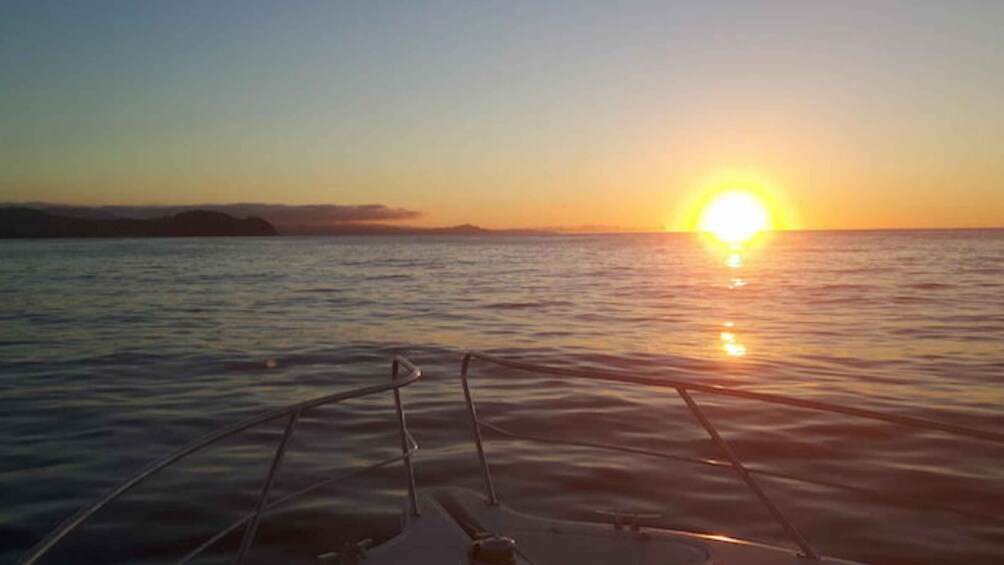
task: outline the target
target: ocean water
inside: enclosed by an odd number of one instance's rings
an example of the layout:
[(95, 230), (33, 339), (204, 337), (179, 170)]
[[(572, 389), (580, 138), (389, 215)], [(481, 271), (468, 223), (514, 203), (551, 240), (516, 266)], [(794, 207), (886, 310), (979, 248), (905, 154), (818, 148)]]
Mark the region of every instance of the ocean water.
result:
[[(518, 236), (0, 241), (0, 562), (11, 562), (65, 517), (156, 458), (223, 424), (295, 401), (387, 380), (392, 354), (402, 354), (423, 368), (425, 379), (403, 390), (410, 428), (423, 448), (415, 458), (418, 484), (481, 486), (458, 376), (461, 354), (470, 349), (541, 363), (677, 378), (875, 409), (1004, 432), (1004, 231), (784, 232), (735, 254), (688, 235)], [(878, 563), (1004, 563), (1004, 446), (864, 420), (694, 393), (696, 399), (751, 468), (775, 501), (823, 554)], [(488, 433), (488, 452), (501, 496), (516, 508), (562, 518), (595, 520), (595, 509), (630, 509), (660, 514), (656, 524), (791, 546), (782, 532), (732, 471), (676, 460), (511, 439)], [(56, 549), (51, 563), (166, 562), (179, 557), (251, 508), (283, 426), (281, 421), (248, 431), (159, 474), (101, 512)], [(685, 458), (723, 458), (672, 390), (560, 379), (473, 364), (472, 387), (482, 417), (514, 431), (654, 450)], [(394, 465), (317, 492), (264, 519), (251, 555), (258, 562), (315, 562), (313, 556), (362, 537), (388, 538), (398, 527), (404, 492), (401, 469)], [(392, 397), (386, 394), (310, 411), (299, 425), (275, 487), (276, 496), (399, 453)], [(230, 558), (236, 542), (227, 537), (205, 563)]]

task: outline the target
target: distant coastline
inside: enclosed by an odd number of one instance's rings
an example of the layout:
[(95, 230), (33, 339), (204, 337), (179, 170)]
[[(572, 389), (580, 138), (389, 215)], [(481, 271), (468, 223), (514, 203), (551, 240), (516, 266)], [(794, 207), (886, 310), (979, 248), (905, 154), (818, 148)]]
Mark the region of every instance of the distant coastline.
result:
[(0, 208), (0, 239), (55, 238), (122, 238), (167, 237), (288, 236), (362, 236), (463, 235), (499, 234), (506, 235), (546, 235), (554, 232), (542, 230), (492, 230), (469, 224), (446, 227), (425, 227), (403, 226), (361, 221), (347, 222), (335, 222), (324, 225), (284, 225), (279, 229), (269, 220), (256, 216), (240, 219), (220, 211), (195, 209), (153, 218), (119, 217), (106, 214), (98, 215), (46, 210), (22, 206)]
[(393, 236), (422, 235), (550, 235), (555, 232), (544, 230), (516, 229), (497, 230), (485, 228), (469, 224), (446, 227), (428, 227), (400, 226), (387, 224), (359, 222), (355, 223), (338, 223), (322, 226), (284, 226), (281, 230), (280, 235), (297, 236), (378, 236), (382, 235)]
[[(240, 236), (470, 236), (487, 235), (541, 236), (562, 235), (678, 235), (692, 232), (669, 230), (645, 231), (606, 226), (596, 226), (495, 229), (469, 224), (441, 227), (420, 227), (386, 222), (412, 218), (418, 213), (376, 205), (353, 206), (321, 205), (298, 206), (255, 204), (213, 204), (189, 207), (129, 206), (71, 206), (36, 202), (0, 203), (0, 239), (61, 238), (217, 237)], [(968, 227), (928, 227), (776, 230), (780, 232), (799, 233), (852, 232), (997, 231), (1004, 230), (1002, 226)]]
[(268, 221), (257, 217), (239, 219), (224, 213), (212, 211), (194, 210), (157, 218), (140, 219), (130, 218), (83, 218), (55, 214), (32, 208), (12, 207), (0, 209), (0, 239), (25, 238), (131, 238), (154, 237), (208, 237), (231, 236), (276, 236), (278, 231)]

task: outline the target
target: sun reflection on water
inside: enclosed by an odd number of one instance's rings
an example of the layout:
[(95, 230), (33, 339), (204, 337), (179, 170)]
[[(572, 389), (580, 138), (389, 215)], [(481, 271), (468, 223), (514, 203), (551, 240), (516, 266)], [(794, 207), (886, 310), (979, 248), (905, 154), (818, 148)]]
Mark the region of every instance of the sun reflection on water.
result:
[(719, 297), (722, 316), (719, 320), (723, 327), (714, 328), (716, 335), (715, 350), (723, 352), (727, 358), (734, 359), (747, 356), (751, 352), (745, 327), (742, 333), (736, 330), (736, 323), (745, 324), (749, 322), (744, 314), (748, 310), (744, 306), (750, 297), (745, 290), (750, 284), (747, 276), (748, 263), (757, 259), (763, 249), (770, 241), (773, 224), (768, 208), (755, 198), (751, 193), (739, 198), (736, 193), (726, 191), (714, 199), (705, 209), (701, 217), (700, 236), (718, 266), (721, 284), (729, 293)]
[[(734, 357), (740, 357), (746, 355), (747, 349), (743, 344), (739, 342), (737, 335), (734, 331), (722, 331), (720, 334), (720, 339), (723, 351), (728, 355)], [(727, 327), (732, 327), (735, 325), (731, 322), (727, 322), (723, 325)]]
[[(719, 346), (726, 356), (732, 358), (737, 358), (747, 356), (748, 348), (743, 342), (736, 330), (736, 323), (731, 319), (722, 323), (724, 328), (719, 333)], [(730, 272), (727, 287), (731, 291), (737, 291), (747, 286), (747, 280), (739, 276), (739, 271), (743, 266), (742, 245), (734, 244), (729, 246), (723, 266)], [(728, 305), (734, 305), (734, 301), (742, 299), (742, 295), (731, 295), (726, 300)], [(730, 318), (734, 313), (735, 308), (731, 307), (727, 311)]]

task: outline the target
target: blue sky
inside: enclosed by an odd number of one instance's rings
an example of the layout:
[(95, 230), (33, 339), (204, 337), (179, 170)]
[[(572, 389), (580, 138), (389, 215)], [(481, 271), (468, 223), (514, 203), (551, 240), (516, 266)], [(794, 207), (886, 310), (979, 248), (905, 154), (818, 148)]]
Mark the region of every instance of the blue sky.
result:
[(1004, 217), (1004, 72), (1004, 2), (9, 2), (0, 5), (0, 170), (0, 201), (39, 200), (77, 204), (187, 204), (249, 201), (300, 204), (381, 204), (418, 210), (427, 225), (470, 222), (497, 227), (603, 224), (658, 230), (705, 180), (734, 170), (764, 178), (796, 209), (803, 227), (878, 227), (990, 225)]

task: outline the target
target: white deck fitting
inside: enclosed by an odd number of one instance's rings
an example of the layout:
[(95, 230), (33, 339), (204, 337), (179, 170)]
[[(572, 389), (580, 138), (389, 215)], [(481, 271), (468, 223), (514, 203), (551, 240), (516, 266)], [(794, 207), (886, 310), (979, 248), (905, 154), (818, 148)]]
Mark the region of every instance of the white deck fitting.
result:
[(419, 492), (422, 516), (406, 516), (406, 525), (401, 534), (369, 552), (365, 565), (440, 565), (469, 564), (470, 537), (435, 498), (445, 493), (449, 495), (489, 533), (505, 535), (516, 539), (517, 556), (516, 563), (522, 565), (696, 565), (700, 564), (765, 565), (854, 564), (848, 561), (826, 558), (817, 561), (799, 557), (794, 550), (712, 536), (643, 527), (640, 532), (613, 529), (613, 525), (563, 521), (537, 517), (512, 510), (505, 505), (489, 506), (485, 497), (474, 491), (458, 487)]

